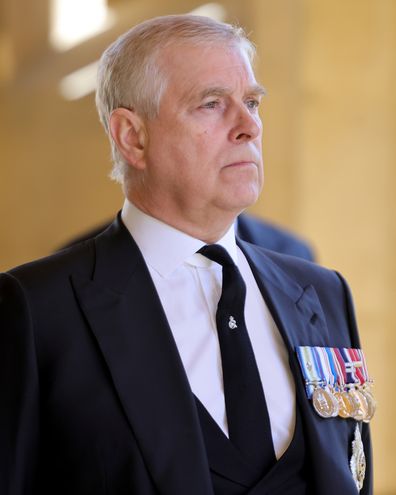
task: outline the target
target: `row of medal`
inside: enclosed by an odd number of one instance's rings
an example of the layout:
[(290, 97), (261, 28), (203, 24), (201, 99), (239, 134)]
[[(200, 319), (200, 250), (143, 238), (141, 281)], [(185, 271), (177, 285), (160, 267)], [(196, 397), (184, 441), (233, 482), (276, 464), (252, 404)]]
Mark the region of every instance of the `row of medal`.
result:
[(313, 406), (318, 415), (324, 418), (329, 418), (338, 416), (345, 419), (352, 418), (358, 421), (369, 422), (375, 414), (376, 404), (372, 391), (372, 381), (369, 377), (365, 358), (362, 349), (300, 346), (296, 348), (298, 358), (306, 384), (307, 397), (312, 400)]

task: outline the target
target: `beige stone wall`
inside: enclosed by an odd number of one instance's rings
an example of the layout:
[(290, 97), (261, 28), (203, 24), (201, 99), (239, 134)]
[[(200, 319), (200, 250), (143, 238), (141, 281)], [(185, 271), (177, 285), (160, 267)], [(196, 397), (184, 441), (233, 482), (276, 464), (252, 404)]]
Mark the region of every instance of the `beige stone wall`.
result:
[[(340, 271), (347, 277), (354, 294), (363, 343), (371, 372), (375, 378), (379, 407), (373, 426), (376, 473), (376, 495), (396, 494), (396, 478), (393, 473), (396, 457), (393, 446), (396, 442), (393, 420), (395, 370), (396, 276), (395, 182), (396, 90), (396, 1), (390, 0), (235, 0), (222, 2), (228, 10), (230, 20), (238, 20), (250, 30), (259, 50), (258, 74), (268, 92), (263, 108), (265, 134), (266, 184), (262, 198), (253, 210), (295, 230), (312, 240), (322, 263)], [(40, 22), (28, 23), (30, 3), (25, 0), (0, 0), (0, 215), (0, 270), (46, 254), (75, 234), (111, 216), (121, 205), (120, 190), (105, 177), (110, 167), (107, 142), (97, 121), (92, 95), (72, 103), (62, 100), (56, 88), (61, 76), (95, 59), (110, 40), (128, 25), (155, 14), (186, 11), (202, 3), (181, 1), (152, 2), (112, 0), (113, 7), (122, 9), (121, 21), (111, 31), (67, 53), (56, 55), (45, 45), (46, 19), (41, 17)], [(48, 10), (46, 1), (40, 0), (39, 9), (43, 17)]]

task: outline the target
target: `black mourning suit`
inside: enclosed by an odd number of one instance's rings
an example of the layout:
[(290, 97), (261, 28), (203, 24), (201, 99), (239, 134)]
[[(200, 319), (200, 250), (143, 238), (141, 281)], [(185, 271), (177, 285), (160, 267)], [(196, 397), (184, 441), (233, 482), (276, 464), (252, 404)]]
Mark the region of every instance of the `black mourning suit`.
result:
[[(94, 238), (49, 257), (15, 269), (0, 277), (0, 388), (2, 400), (0, 411), (0, 493), (6, 495), (106, 495), (188, 495), (280, 494), (357, 495), (349, 466), (355, 421), (338, 418), (322, 419), (314, 411), (305, 394), (304, 384), (294, 350), (297, 345), (346, 347), (358, 347), (359, 343), (349, 292), (343, 280), (335, 273), (294, 257), (281, 255), (244, 242), (239, 242), (289, 351), (291, 369), (296, 383), (298, 418), (294, 439), (290, 448), (268, 473), (253, 473), (235, 454), (194, 398), (158, 296), (141, 254), (119, 217), (105, 232)], [(362, 434), (366, 455), (370, 459), (370, 446), (367, 425), (363, 425)], [(361, 494), (371, 494), (371, 476), (369, 471)]]

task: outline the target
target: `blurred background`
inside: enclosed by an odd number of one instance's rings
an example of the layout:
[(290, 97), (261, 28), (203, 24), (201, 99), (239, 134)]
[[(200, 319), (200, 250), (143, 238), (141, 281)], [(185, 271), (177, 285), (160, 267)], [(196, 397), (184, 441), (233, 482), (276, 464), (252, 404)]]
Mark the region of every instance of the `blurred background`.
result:
[(396, 137), (396, 0), (232, 0), (206, 4), (201, 1), (135, 0), (0, 0), (0, 270), (46, 255), (77, 235), (112, 217), (123, 203), (120, 188), (106, 177), (110, 169), (109, 146), (97, 118), (93, 94), (96, 63), (103, 49), (121, 33), (133, 25), (152, 16), (193, 11), (242, 25), (258, 47), (257, 77), (269, 91), (263, 106), (266, 183), (261, 199), (252, 209), (253, 213), (292, 230), (309, 240), (315, 249), (319, 262), (344, 273), (353, 291), (362, 339), (380, 408), (372, 423), (374, 442), (376, 495), (396, 495), (396, 428), (392, 414), (396, 408), (395, 386), (396, 336), (396, 231), (395, 227)]

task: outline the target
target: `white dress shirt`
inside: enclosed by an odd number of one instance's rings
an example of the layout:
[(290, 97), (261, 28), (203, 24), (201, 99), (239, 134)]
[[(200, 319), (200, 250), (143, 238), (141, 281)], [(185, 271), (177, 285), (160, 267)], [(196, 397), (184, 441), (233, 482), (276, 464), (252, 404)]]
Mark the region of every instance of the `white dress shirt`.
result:
[[(197, 396), (226, 435), (228, 434), (222, 377), (221, 359), (216, 326), (216, 309), (221, 294), (222, 278), (222, 266), (197, 253), (205, 243), (145, 214), (126, 200), (122, 212), (122, 219), (141, 251), (158, 293), (172, 332), (193, 393)], [(245, 256), (236, 244), (233, 226), (218, 243), (226, 249), (238, 267), (247, 287), (245, 310), (246, 324), (262, 382), (269, 414), (274, 447), (277, 459), (285, 452), (293, 437), (295, 422), (295, 386), (288, 363), (288, 354), (284, 343), (261, 294)]]

